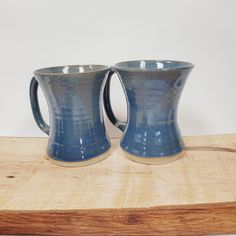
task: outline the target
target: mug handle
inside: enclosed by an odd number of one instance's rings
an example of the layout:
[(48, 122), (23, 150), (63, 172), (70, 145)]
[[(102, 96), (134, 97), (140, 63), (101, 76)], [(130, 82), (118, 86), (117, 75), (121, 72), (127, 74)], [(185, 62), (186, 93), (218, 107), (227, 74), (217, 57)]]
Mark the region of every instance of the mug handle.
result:
[(124, 131), (126, 127), (127, 123), (127, 122), (120, 121), (116, 118), (112, 109), (110, 98), (110, 84), (112, 76), (115, 72), (115, 69), (113, 68), (111, 68), (106, 81), (105, 88), (104, 86), (103, 99), (104, 107), (107, 115), (112, 124), (118, 128), (122, 131)]
[(35, 120), (38, 126), (42, 131), (48, 135), (49, 135), (50, 129), (49, 125), (47, 124), (46, 123), (43, 118), (40, 109), (38, 99), (38, 81), (33, 77), (30, 84), (30, 98), (31, 106), (34, 117)]

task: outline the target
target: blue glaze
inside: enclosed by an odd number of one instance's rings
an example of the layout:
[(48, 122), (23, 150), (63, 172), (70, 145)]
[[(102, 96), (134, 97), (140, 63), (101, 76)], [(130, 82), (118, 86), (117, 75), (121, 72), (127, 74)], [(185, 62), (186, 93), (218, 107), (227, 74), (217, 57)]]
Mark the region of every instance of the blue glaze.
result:
[[(110, 143), (107, 137), (105, 130), (103, 118), (101, 110), (100, 95), (103, 89), (105, 80), (109, 72), (109, 68), (105, 66), (95, 65), (86, 65), (84, 66), (72, 66), (56, 67), (41, 69), (34, 72), (35, 77), (31, 80), (30, 93), (31, 105), (35, 120), (41, 130), (49, 135), (48, 149), (47, 151), (49, 156), (58, 161), (71, 162), (76, 162), (88, 160), (105, 152), (110, 148)], [(38, 83), (42, 89), (46, 98), (49, 107), (50, 119), (50, 128), (44, 121), (40, 112), (37, 95)]]
[[(193, 67), (192, 63), (173, 61), (156, 61), (138, 61), (122, 62), (115, 65), (113, 70), (110, 74), (105, 87), (104, 96), (104, 103), (107, 114), (112, 123), (124, 132), (123, 137), (120, 144), (122, 149), (131, 154), (142, 157), (157, 158), (159, 157), (172, 156), (179, 153), (183, 150), (184, 145), (177, 122), (177, 107), (179, 99), (188, 75)], [(127, 124), (116, 119), (112, 110), (110, 102), (109, 93), (110, 79), (115, 70), (117, 73), (125, 90), (128, 106), (128, 119)]]

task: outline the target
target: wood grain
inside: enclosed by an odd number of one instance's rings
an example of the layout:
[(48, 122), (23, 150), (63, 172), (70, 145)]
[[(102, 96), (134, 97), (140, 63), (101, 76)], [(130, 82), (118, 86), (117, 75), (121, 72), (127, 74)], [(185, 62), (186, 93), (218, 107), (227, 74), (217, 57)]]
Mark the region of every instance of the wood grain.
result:
[(185, 235), (236, 233), (236, 135), (225, 135), (190, 137), (184, 138), (187, 146), (185, 157), (173, 162), (163, 165), (152, 166), (135, 163), (125, 158), (119, 147), (119, 140), (112, 140), (113, 148), (112, 155), (104, 161), (90, 166), (77, 168), (68, 168), (57, 166), (49, 162), (46, 152), (47, 139), (41, 138), (0, 138), (0, 234), (11, 234), (76, 235)]
[(14, 234), (47, 235), (191, 235), (230, 234), (236, 232), (236, 203), (227, 203), (221, 204), (216, 204), (189, 205), (181, 206), (171, 206), (134, 209), (102, 209), (90, 210), (48, 211), (0, 211), (0, 230), (1, 234)]

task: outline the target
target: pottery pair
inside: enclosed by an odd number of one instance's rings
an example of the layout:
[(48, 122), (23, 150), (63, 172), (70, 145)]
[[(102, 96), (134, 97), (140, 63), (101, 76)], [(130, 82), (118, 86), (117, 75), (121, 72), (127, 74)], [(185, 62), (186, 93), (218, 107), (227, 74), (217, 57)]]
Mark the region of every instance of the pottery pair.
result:
[[(140, 61), (131, 61), (119, 63), (112, 67), (101, 65), (79, 65), (55, 67), (40, 69), (35, 71), (30, 86), (30, 97), (33, 114), (36, 122), (41, 130), (49, 135), (48, 148), (47, 152), (52, 161), (60, 165), (69, 166), (81, 166), (90, 164), (102, 160), (110, 154), (111, 146), (110, 142), (105, 130), (102, 112), (102, 97), (107, 116), (113, 124), (124, 132), (120, 145), (127, 157), (135, 161), (150, 164), (155, 164), (167, 162), (177, 159), (184, 150), (184, 144), (177, 123), (177, 107), (180, 96), (188, 75), (194, 66), (187, 62), (160, 60), (142, 60)], [(113, 72), (117, 73), (125, 92), (128, 106), (128, 114), (127, 123), (117, 120), (112, 110), (110, 99), (110, 83)], [(50, 127), (44, 120), (40, 111), (37, 92), (38, 83), (43, 91), (49, 107), (50, 119)]]

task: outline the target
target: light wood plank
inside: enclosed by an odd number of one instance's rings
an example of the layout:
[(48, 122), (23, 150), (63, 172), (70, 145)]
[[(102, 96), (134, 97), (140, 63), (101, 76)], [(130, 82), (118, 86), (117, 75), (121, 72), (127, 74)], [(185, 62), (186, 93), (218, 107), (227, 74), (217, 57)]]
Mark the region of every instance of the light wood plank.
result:
[(132, 162), (124, 157), (119, 147), (119, 140), (112, 140), (113, 148), (113, 154), (104, 161), (90, 166), (77, 168), (68, 168), (57, 166), (48, 161), (46, 153), (47, 138), (0, 138), (0, 210), (62, 210), (112, 208), (144, 208), (169, 205), (178, 205), (207, 203), (230, 202), (236, 201), (236, 135), (218, 135), (220, 136), (185, 137), (187, 148), (185, 157), (176, 161), (167, 164), (151, 166)]
[(184, 158), (164, 165), (154, 166), (144, 165), (132, 162), (124, 157), (119, 147), (119, 140), (111, 140), (114, 148), (111, 156), (103, 162), (80, 168), (68, 168), (57, 166), (49, 162), (46, 152), (47, 139), (41, 138), (0, 138), (0, 234), (60, 235), (192, 235), (236, 233), (236, 135), (225, 135), (194, 137), (185, 137), (187, 150)]

